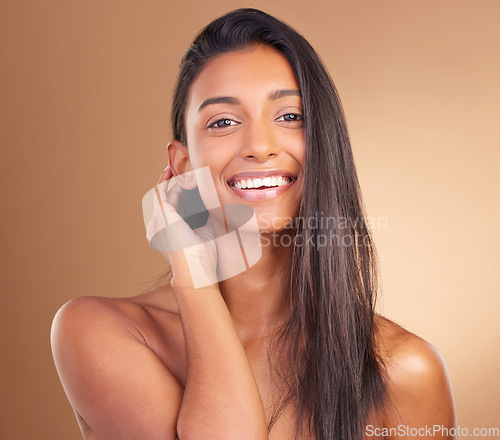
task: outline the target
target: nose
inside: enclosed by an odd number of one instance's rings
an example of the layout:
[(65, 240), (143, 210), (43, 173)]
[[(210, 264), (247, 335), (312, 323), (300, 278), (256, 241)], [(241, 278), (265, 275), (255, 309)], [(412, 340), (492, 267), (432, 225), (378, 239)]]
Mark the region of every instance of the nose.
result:
[(252, 124), (248, 124), (244, 134), (244, 139), (240, 154), (244, 159), (254, 160), (260, 162), (264, 162), (275, 157), (280, 153), (281, 149), (277, 140), (271, 124), (259, 123), (254, 123)]

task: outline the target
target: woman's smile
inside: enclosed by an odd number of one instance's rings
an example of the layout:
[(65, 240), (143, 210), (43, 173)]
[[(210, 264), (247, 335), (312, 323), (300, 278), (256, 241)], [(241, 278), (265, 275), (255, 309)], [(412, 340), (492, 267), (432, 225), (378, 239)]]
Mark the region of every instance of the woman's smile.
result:
[[(300, 205), (304, 178), (305, 146), (303, 122), (302, 96), (294, 73), (287, 59), (279, 52), (269, 47), (255, 46), (218, 56), (209, 61), (192, 85), (186, 111), (187, 148), (177, 144), (171, 163), (181, 171), (209, 166), (218, 196), (221, 204), (249, 204), (255, 209), (258, 219), (261, 214), (278, 218), (294, 218)], [(204, 187), (199, 186), (201, 197), (205, 201)]]
[(237, 196), (249, 201), (268, 200), (277, 197), (287, 191), (293, 185), (297, 178), (290, 173), (283, 170), (269, 170), (267, 171), (248, 171), (236, 174), (227, 182), (230, 188), (235, 192)]

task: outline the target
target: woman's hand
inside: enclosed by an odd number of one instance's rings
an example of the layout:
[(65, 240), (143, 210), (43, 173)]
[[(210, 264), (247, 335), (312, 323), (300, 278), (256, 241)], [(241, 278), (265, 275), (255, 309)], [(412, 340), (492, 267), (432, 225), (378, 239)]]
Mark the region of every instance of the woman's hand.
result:
[[(257, 384), (252, 369), (228, 308), (217, 283), (217, 264), (223, 267), (218, 271), (232, 274), (238, 274), (230, 268), (238, 254), (243, 259), (235, 231), (228, 231), (225, 207), (214, 208), (206, 226), (192, 230), (181, 217), (180, 196), (182, 189), (176, 184), (167, 192), (168, 183), (173, 176), (171, 169), (167, 166), (154, 190), (154, 204), (153, 215), (146, 227), (148, 240), (153, 247), (159, 250), (172, 265), (173, 275), (171, 286), (177, 301), (185, 340), (187, 367), (186, 380), (176, 427), (179, 438), (229, 438), (268, 439), (266, 416)], [(200, 177), (196, 183), (206, 190), (210, 182)], [(201, 296), (193, 290), (206, 286)], [(214, 234), (218, 241), (216, 247)]]
[(178, 289), (195, 289), (217, 283), (217, 252), (212, 220), (210, 216), (206, 225), (193, 230), (177, 212), (178, 205), (182, 189), (177, 183), (167, 192), (169, 181), (173, 176), (172, 169), (168, 165), (161, 175), (154, 192), (154, 208), (153, 215), (146, 227), (146, 237), (151, 246), (160, 251), (170, 264), (173, 272), (172, 287)]

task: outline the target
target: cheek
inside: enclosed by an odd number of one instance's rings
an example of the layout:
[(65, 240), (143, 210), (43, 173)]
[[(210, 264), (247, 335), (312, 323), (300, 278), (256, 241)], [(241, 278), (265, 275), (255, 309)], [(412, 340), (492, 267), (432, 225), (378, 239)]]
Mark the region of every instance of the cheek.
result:
[(214, 139), (194, 139), (194, 142), (189, 147), (190, 161), (194, 169), (204, 166), (208, 166), (219, 169), (225, 166), (232, 157), (231, 148), (229, 147), (233, 144), (226, 145), (220, 141), (214, 143)]
[(297, 141), (295, 147), (295, 153), (297, 160), (300, 164), (302, 168), (304, 167), (305, 163), (305, 151), (306, 149), (304, 136), (302, 134)]
[(201, 142), (190, 154), (190, 158), (191, 164), (194, 169), (205, 167), (209, 167), (211, 175), (212, 185), (212, 189), (215, 185), (215, 190), (219, 193), (219, 197), (225, 193), (226, 189), (225, 179), (227, 176), (226, 168), (234, 158), (234, 152), (232, 152), (230, 148), (224, 148), (221, 144), (214, 145), (214, 143), (208, 142)]
[(224, 168), (230, 159), (225, 158), (220, 148), (216, 150), (209, 145), (197, 144), (195, 148), (190, 148), (190, 161), (193, 169), (199, 169), (208, 167), (208, 171), (198, 172), (197, 177), (197, 184), (200, 195), (205, 206), (213, 208), (218, 206), (222, 200), (221, 197), (224, 193), (224, 189), (222, 187), (224, 183), (222, 177)]
[(282, 137), (281, 141), (284, 148), (289, 155), (293, 157), (298, 164), (303, 168), (305, 163), (305, 139), (304, 135), (303, 130), (291, 130)]

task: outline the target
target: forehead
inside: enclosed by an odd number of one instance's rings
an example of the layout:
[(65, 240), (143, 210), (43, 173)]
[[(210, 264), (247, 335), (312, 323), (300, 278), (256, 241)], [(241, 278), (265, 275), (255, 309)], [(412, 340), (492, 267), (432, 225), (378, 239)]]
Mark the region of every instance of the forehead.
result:
[(199, 105), (205, 99), (216, 96), (232, 96), (236, 94), (243, 95), (247, 92), (253, 96), (261, 90), (263, 94), (279, 89), (299, 89), (299, 87), (292, 68), (285, 56), (275, 49), (269, 46), (252, 46), (252, 47), (220, 55), (208, 62), (191, 86), (187, 107)]

